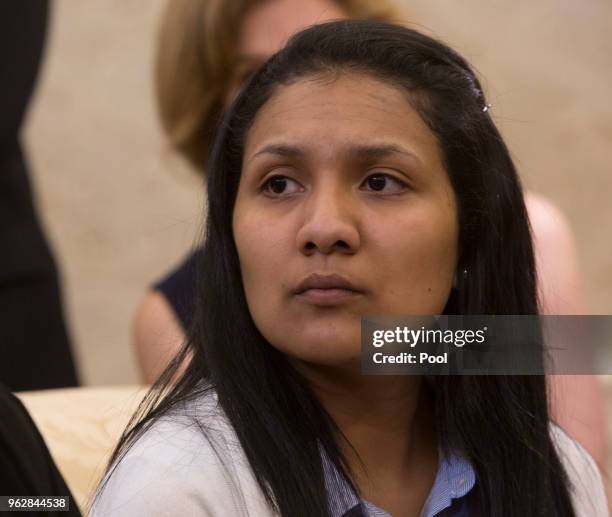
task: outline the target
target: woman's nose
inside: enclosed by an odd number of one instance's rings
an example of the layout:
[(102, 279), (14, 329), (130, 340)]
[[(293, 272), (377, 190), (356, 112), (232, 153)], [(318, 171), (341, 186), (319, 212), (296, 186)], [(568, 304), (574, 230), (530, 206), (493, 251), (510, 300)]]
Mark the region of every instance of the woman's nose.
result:
[(360, 234), (358, 226), (357, 208), (350, 192), (344, 191), (338, 187), (331, 187), (312, 192), (304, 201), (303, 210), (303, 217), (297, 235), (297, 247), (303, 254), (310, 255), (316, 253), (329, 254), (335, 251), (345, 254), (355, 254), (360, 246)]

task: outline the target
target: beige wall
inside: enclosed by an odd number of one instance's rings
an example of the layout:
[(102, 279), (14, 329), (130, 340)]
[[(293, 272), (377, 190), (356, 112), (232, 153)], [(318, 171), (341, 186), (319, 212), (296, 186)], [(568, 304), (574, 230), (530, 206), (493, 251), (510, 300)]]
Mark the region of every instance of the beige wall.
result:
[[(89, 384), (137, 382), (137, 373), (130, 345), (130, 320), (134, 309), (150, 282), (177, 262), (192, 243), (201, 220), (202, 202), (199, 184), (164, 147), (154, 110), (151, 85), (153, 43), (162, 1), (106, 0), (85, 3), (72, 0), (56, 0), (44, 68), (25, 132), (41, 211), (62, 269), (68, 314), (84, 381)], [(608, 99), (612, 89), (612, 7), (608, 0), (490, 1), (421, 0), (407, 3), (411, 16), (421, 27), (447, 41), (470, 59), (481, 73), (495, 117), (505, 135), (527, 186), (549, 197), (565, 211), (576, 233), (591, 311), (612, 314), (612, 210), (609, 203), (612, 192), (612, 102)]]

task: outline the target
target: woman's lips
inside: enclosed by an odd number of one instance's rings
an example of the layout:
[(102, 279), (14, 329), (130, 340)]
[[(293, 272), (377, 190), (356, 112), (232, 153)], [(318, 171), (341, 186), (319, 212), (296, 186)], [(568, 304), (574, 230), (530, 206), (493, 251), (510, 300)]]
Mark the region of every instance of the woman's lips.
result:
[(307, 303), (320, 306), (331, 306), (336, 305), (350, 301), (364, 293), (347, 289), (337, 288), (311, 288), (295, 295), (297, 298)]
[(293, 290), (293, 294), (300, 300), (307, 303), (319, 306), (331, 306), (349, 302), (353, 300), (357, 297), (364, 294), (364, 291), (351, 282), (349, 278), (337, 273), (312, 273), (303, 279)]

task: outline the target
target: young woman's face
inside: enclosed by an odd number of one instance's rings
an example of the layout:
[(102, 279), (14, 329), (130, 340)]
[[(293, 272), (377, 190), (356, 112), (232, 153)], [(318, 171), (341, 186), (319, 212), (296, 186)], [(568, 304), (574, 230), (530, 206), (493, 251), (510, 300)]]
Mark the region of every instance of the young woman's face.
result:
[(326, 366), (353, 366), (360, 355), (360, 318), (365, 315), (414, 315), (441, 314), (449, 297), (457, 261), (458, 227), (455, 195), (444, 167), (437, 139), (399, 89), (369, 76), (346, 73), (335, 78), (325, 77), (305, 79), (279, 89), (258, 113), (246, 139), (240, 183), (233, 216), (233, 228), (249, 310), (258, 329), (273, 346), (295, 359)]

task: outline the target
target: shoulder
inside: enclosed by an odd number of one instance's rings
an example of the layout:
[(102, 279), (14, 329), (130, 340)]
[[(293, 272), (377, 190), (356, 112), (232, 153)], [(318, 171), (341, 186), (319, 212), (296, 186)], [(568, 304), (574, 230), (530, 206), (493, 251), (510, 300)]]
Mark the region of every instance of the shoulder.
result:
[(561, 210), (543, 196), (532, 193), (526, 193), (525, 200), (532, 231), (536, 264), (541, 310), (545, 314), (582, 314), (585, 310), (585, 303), (579, 264), (578, 252), (573, 231), (566, 217)]
[(162, 293), (154, 291), (147, 294), (145, 298), (140, 304), (134, 316), (132, 323), (132, 338), (145, 383), (152, 383), (156, 380), (179, 350), (186, 338), (180, 323), (172, 307)]
[(247, 460), (233, 431), (221, 409), (216, 405), (216, 398), (207, 396), (173, 411), (153, 423), (112, 469), (93, 504), (91, 515), (97, 517), (109, 516), (118, 517), (193, 515), (213, 516), (236, 515), (272, 515), (254, 478)]
[(531, 217), (540, 221), (558, 221), (565, 223), (566, 221), (563, 212), (550, 200), (541, 194), (531, 191), (526, 191), (524, 195), (525, 203)]
[(574, 246), (574, 235), (570, 224), (565, 214), (551, 201), (542, 195), (531, 192), (525, 193), (525, 202), (534, 240), (539, 252), (546, 254), (547, 251), (566, 251), (570, 249)]
[(537, 248), (537, 252), (546, 254), (547, 250), (554, 251), (567, 251), (574, 247), (574, 238), (572, 228), (565, 214), (554, 204), (549, 200), (543, 196), (532, 192), (525, 193), (525, 202), (532, 231), (534, 240)]
[(579, 443), (574, 440), (555, 424), (551, 424), (550, 429), (551, 437), (570, 481), (570, 487), (572, 499), (577, 516), (601, 517), (608, 516), (608, 506), (601, 475), (599, 469), (590, 455)]

